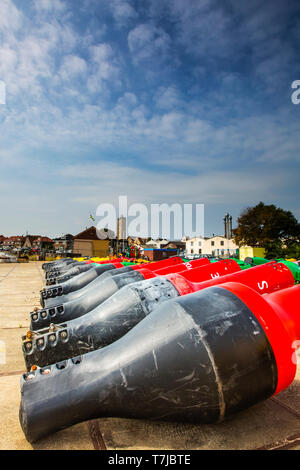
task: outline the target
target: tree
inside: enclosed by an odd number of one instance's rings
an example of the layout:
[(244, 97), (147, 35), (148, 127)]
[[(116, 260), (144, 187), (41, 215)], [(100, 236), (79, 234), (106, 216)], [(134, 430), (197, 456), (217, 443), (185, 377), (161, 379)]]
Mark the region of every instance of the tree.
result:
[(290, 211), (286, 211), (273, 205), (266, 205), (262, 202), (253, 207), (249, 207), (243, 211), (237, 220), (238, 224), (237, 228), (233, 230), (235, 243), (240, 246), (246, 245), (254, 247), (265, 247), (267, 258), (282, 257), (287, 255), (292, 256), (297, 256), (293, 253), (299, 253), (300, 233), (300, 224)]

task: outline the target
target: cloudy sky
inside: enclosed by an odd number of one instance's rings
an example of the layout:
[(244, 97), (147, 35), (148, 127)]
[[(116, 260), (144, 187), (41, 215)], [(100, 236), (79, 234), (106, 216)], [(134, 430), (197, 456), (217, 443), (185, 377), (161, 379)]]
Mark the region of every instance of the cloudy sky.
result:
[(300, 4), (298, 0), (136, 0), (0, 0), (0, 78), (6, 87), (6, 104), (0, 105), (0, 187), (1, 213), (0, 233), (7, 235), (25, 232), (58, 235), (68, 232), (75, 234), (90, 225), (89, 217), (101, 203), (117, 202), (119, 195), (127, 195), (129, 203), (205, 203), (205, 234), (223, 233), (222, 217), (228, 211), (236, 218), (242, 209), (261, 200), (292, 211), (300, 219), (299, 177), (300, 173), (300, 107), (291, 102), (292, 82), (300, 79)]

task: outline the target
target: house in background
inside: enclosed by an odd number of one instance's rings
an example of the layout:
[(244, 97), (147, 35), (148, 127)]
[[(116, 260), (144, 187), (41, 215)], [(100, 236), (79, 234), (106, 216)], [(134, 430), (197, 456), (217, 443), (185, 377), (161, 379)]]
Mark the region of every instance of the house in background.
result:
[(158, 247), (157, 244), (156, 240), (155, 240), (151, 238), (149, 241), (147, 241), (145, 245), (150, 248), (150, 247), (154, 247), (156, 248)]
[(24, 239), (23, 246), (22, 244), (22, 249), (28, 251), (32, 251), (34, 242), (36, 239), (40, 237), (40, 235), (26, 235)]
[(143, 247), (143, 256), (147, 258), (150, 261), (158, 261), (172, 257), (177, 255), (177, 248), (157, 248), (149, 247), (145, 244)]
[(61, 237), (57, 238), (54, 239), (54, 249), (56, 253), (72, 253), (73, 247), (73, 235), (69, 234), (66, 234)]
[(92, 226), (93, 227), (88, 228), (82, 232), (74, 236), (73, 241), (73, 253), (80, 256), (85, 257), (107, 257), (109, 254), (109, 248), (110, 242), (109, 238), (99, 240), (96, 227)]
[(186, 240), (186, 256), (195, 255), (205, 255), (219, 257), (233, 256), (237, 255), (238, 251), (238, 247), (232, 240), (225, 237), (217, 235), (209, 238), (207, 237), (196, 237)]
[(48, 237), (38, 236), (32, 243), (32, 251), (39, 254), (50, 252), (52, 252), (54, 248), (54, 241)]
[(204, 252), (205, 246), (205, 238), (203, 237), (192, 237), (194, 238), (187, 239), (185, 243), (186, 247), (186, 256), (195, 255), (210, 254), (205, 251)]
[(13, 236), (6, 238), (6, 239), (3, 243), (3, 247), (9, 250), (15, 250), (13, 251), (20, 250), (21, 250), (22, 247), (25, 239), (24, 236)]
[(161, 239), (153, 240), (155, 239), (150, 239), (150, 240), (146, 242), (146, 245), (150, 247), (154, 247), (160, 249), (160, 248), (164, 248), (167, 244), (168, 246), (169, 241), (165, 239)]
[(177, 251), (177, 255), (180, 256), (184, 256), (186, 248), (186, 243), (182, 241), (171, 241), (165, 245), (164, 244), (164, 248), (169, 249), (176, 249)]
[(238, 254), (239, 247), (234, 243), (232, 239), (229, 239), (223, 236), (216, 235), (210, 238), (205, 239), (204, 248), (204, 253), (207, 254), (218, 257), (229, 256), (234, 256)]
[(8, 237), (6, 237), (2, 235), (0, 235), (0, 248), (2, 249), (5, 242), (7, 238)]
[(22, 251), (29, 252), (31, 252), (35, 254), (40, 254), (48, 252), (52, 252), (54, 249), (54, 242), (51, 238), (39, 235), (26, 235), (24, 238), (23, 243), (21, 247)]
[(131, 246), (141, 247), (141, 246), (146, 244), (150, 239), (149, 238), (135, 237), (130, 236), (126, 239), (128, 240), (128, 245)]

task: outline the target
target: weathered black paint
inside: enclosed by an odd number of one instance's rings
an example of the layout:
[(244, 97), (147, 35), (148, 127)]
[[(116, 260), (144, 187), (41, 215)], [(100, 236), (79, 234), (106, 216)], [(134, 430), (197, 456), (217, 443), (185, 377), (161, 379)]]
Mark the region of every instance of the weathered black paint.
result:
[(97, 265), (94, 268), (87, 272), (80, 274), (74, 278), (61, 284), (49, 287), (41, 291), (41, 305), (44, 307), (48, 307), (59, 303), (63, 301), (55, 298), (58, 297), (69, 294), (73, 292), (81, 289), (89, 284), (103, 273), (109, 270), (116, 269), (113, 264)]
[[(178, 296), (178, 292), (169, 280), (163, 277), (150, 279), (135, 283), (131, 273), (130, 277), (117, 276), (104, 282), (110, 290), (116, 280), (119, 288), (126, 283), (132, 282), (131, 286), (127, 285), (113, 295), (103, 303), (87, 314), (83, 313), (86, 308), (85, 304), (77, 302), (70, 310), (70, 303), (65, 305), (66, 311), (57, 314), (61, 324), (56, 334), (48, 329), (36, 331), (36, 337), (29, 342), (32, 346), (29, 350), (23, 343), (23, 352), (27, 370), (34, 365), (43, 366), (89, 352), (108, 345), (117, 340), (123, 336), (161, 303)], [(51, 315), (46, 323), (51, 324)], [(71, 315), (76, 319), (68, 321)], [(36, 322), (32, 322), (32, 326), (36, 327)], [(132, 271), (137, 275), (138, 271)], [(52, 340), (55, 334), (55, 341)], [(39, 324), (44, 323), (40, 320)]]
[[(262, 328), (255, 317), (245, 304), (232, 293), (220, 287), (214, 287), (170, 300), (155, 310), (122, 338), (107, 347), (87, 354), (81, 357), (50, 366), (50, 375), (42, 375), (41, 370), (22, 376), (20, 422), (27, 439), (33, 442), (51, 433), (79, 422), (102, 417), (116, 417), (208, 423), (217, 422), (272, 395), (276, 389), (277, 369), (272, 349)], [(30, 374), (34, 377), (28, 380)]]
[(54, 275), (60, 275), (67, 272), (69, 270), (73, 267), (74, 267), (81, 264), (80, 262), (73, 260), (71, 262), (67, 264), (59, 265), (53, 267), (47, 270), (45, 274), (46, 279), (53, 276)]
[(59, 276), (58, 277), (54, 276), (47, 279), (46, 284), (46, 285), (50, 285), (59, 284), (73, 278), (78, 275), (84, 272), (86, 272), (92, 269), (94, 269), (94, 265), (92, 264), (86, 265), (88, 264), (83, 264), (70, 268), (66, 273)]
[(43, 263), (42, 268), (45, 272), (46, 272), (56, 267), (63, 266), (65, 266), (74, 262), (74, 260), (70, 258), (66, 258), (64, 259), (56, 260), (52, 262), (48, 263)]
[(48, 326), (52, 323), (56, 324), (68, 321), (83, 316), (94, 309), (105, 301), (123, 287), (129, 284), (144, 280), (144, 277), (137, 271), (131, 271), (131, 272), (105, 279), (102, 282), (102, 276), (98, 278), (99, 282), (95, 283), (91, 288), (86, 290), (85, 294), (68, 302), (31, 313), (31, 330), (35, 331)]
[(88, 265), (81, 263), (76, 262), (65, 267), (61, 268), (54, 269), (50, 271), (46, 272), (45, 277), (46, 280), (50, 281), (57, 277), (63, 276), (70, 272), (73, 268), (75, 268), (79, 266), (91, 266), (93, 265)]

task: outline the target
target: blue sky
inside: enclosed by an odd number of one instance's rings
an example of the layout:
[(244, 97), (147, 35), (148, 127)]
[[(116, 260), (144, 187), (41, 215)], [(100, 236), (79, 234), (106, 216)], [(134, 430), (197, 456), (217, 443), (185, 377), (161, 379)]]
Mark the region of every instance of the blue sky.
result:
[(127, 195), (130, 203), (205, 203), (205, 234), (223, 233), (223, 215), (229, 211), (235, 220), (243, 208), (263, 201), (290, 210), (300, 219), (299, 177), (300, 173), (300, 105), (291, 104), (292, 82), (300, 79), (299, 47), (300, 43), (300, 5), (298, 1), (274, 0), (244, 2), (232, 0), (0, 0), (0, 79), (6, 84), (6, 105), (0, 105), (0, 167), (1, 233), (8, 235), (30, 232), (53, 236), (68, 232), (77, 233), (90, 224), (89, 217), (100, 203), (117, 203), (118, 195)]

